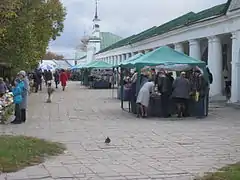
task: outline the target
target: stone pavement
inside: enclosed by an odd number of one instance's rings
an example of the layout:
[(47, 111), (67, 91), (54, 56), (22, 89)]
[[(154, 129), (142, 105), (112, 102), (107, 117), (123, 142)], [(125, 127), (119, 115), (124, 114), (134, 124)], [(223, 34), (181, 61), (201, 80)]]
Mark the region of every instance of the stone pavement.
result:
[[(119, 180), (148, 179), (171, 180), (190, 180), (195, 176), (207, 171), (212, 171), (227, 164), (235, 162), (240, 160), (240, 112), (237, 110), (221, 106), (212, 107), (208, 118), (201, 120), (191, 118), (178, 120), (179, 119), (160, 119), (156, 118), (146, 119), (137, 119), (132, 115), (120, 109), (120, 102), (112, 97), (111, 90), (91, 90), (80, 87), (79, 83), (70, 83), (68, 89), (64, 92), (57, 90), (54, 95), (52, 104), (45, 103), (46, 97), (46, 92), (31, 95), (29, 101), (28, 120), (26, 124), (16, 125), (8, 125), (0, 126), (0, 130), (1, 134), (19, 134), (43, 138), (64, 143), (67, 147), (65, 154), (49, 159), (44, 163), (40, 165), (27, 168), (16, 173), (4, 174), (0, 174), (0, 179), (15, 180), (35, 179), (50, 180), (56, 179), (75, 180), (80, 179), (85, 180), (89, 179), (96, 180), (100, 179), (105, 180)], [(105, 145), (104, 141), (107, 135), (112, 139), (111, 145)]]

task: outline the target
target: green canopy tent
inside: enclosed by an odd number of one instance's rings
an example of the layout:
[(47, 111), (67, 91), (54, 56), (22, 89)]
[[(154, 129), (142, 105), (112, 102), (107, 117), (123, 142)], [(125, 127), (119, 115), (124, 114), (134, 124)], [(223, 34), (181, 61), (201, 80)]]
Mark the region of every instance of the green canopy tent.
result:
[(204, 67), (206, 65), (204, 61), (201, 61), (188, 56), (173, 49), (167, 46), (163, 46), (140, 57), (126, 64), (126, 66), (130, 66), (128, 67), (134, 66), (139, 69), (139, 68), (143, 68), (145, 66), (153, 66), (162, 65), (181, 64), (186, 64), (194, 66)]
[[(149, 52), (134, 60), (126, 63), (124, 66), (127, 67), (131, 68), (134, 67), (136, 68), (138, 72), (137, 91), (138, 92), (140, 88), (140, 69), (141, 69), (146, 66), (150, 66), (167, 65), (180, 64), (184, 64), (192, 66), (199, 66), (200, 68), (204, 68), (206, 64), (205, 63), (205, 62), (195, 59), (177, 51), (167, 46), (163, 46), (153, 51)], [(123, 110), (123, 102), (121, 99), (121, 107)], [(123, 93), (123, 86), (121, 86), (121, 93)], [(121, 76), (121, 80), (122, 82), (122, 78)]]
[(104, 69), (108, 69), (112, 68), (112, 65), (103, 61), (94, 61), (90, 63), (85, 66), (84, 68), (91, 68)]
[(123, 67), (127, 66), (130, 67), (127, 65), (130, 65), (128, 64), (134, 61), (140, 57), (144, 55), (141, 53), (139, 53), (129, 58), (124, 61), (120, 62), (119, 64), (114, 66), (115, 67)]
[(89, 85), (88, 77), (90, 74), (91, 69), (111, 69), (112, 67), (112, 65), (103, 61), (93, 61), (89, 63), (84, 65), (83, 67), (82, 65), (82, 69), (84, 69), (84, 85), (88, 85), (87, 86)]

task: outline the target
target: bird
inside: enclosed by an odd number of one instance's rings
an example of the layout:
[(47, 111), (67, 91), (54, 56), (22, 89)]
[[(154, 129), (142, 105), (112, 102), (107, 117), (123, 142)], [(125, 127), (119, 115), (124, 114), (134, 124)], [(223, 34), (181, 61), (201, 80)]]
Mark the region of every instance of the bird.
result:
[(105, 140), (105, 143), (108, 144), (112, 141), (111, 140), (108, 136)]

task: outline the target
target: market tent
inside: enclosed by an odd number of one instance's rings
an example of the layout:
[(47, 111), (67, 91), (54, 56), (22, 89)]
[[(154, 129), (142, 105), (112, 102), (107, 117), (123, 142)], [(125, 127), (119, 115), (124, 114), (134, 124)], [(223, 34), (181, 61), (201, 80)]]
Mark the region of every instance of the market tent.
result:
[(166, 65), (177, 64), (186, 64), (194, 66), (205, 66), (205, 63), (206, 62), (195, 59), (177, 51), (167, 46), (163, 46), (140, 57), (126, 64), (127, 66), (131, 66), (133, 65), (136, 67), (143, 68), (141, 67), (148, 66)]
[(139, 53), (135, 55), (134, 55), (128, 59), (122, 62), (121, 62), (117, 65), (114, 67), (123, 67), (127, 65), (129, 65), (129, 63), (134, 61), (140, 57), (143, 56), (143, 53)]
[(76, 65), (71, 68), (71, 70), (79, 69), (83, 68), (86, 64), (85, 63), (81, 63), (81, 64)]
[(85, 66), (84, 68), (97, 68), (101, 69), (106, 68), (112, 68), (112, 65), (103, 61), (94, 61), (90, 63)]

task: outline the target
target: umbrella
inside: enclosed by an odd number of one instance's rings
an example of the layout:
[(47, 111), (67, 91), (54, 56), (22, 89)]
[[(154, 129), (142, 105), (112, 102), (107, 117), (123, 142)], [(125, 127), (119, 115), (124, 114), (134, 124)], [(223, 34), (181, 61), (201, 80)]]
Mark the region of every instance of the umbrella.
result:
[(51, 65), (47, 64), (43, 64), (42, 66), (41, 64), (39, 68), (43, 70), (53, 70), (55, 68)]

